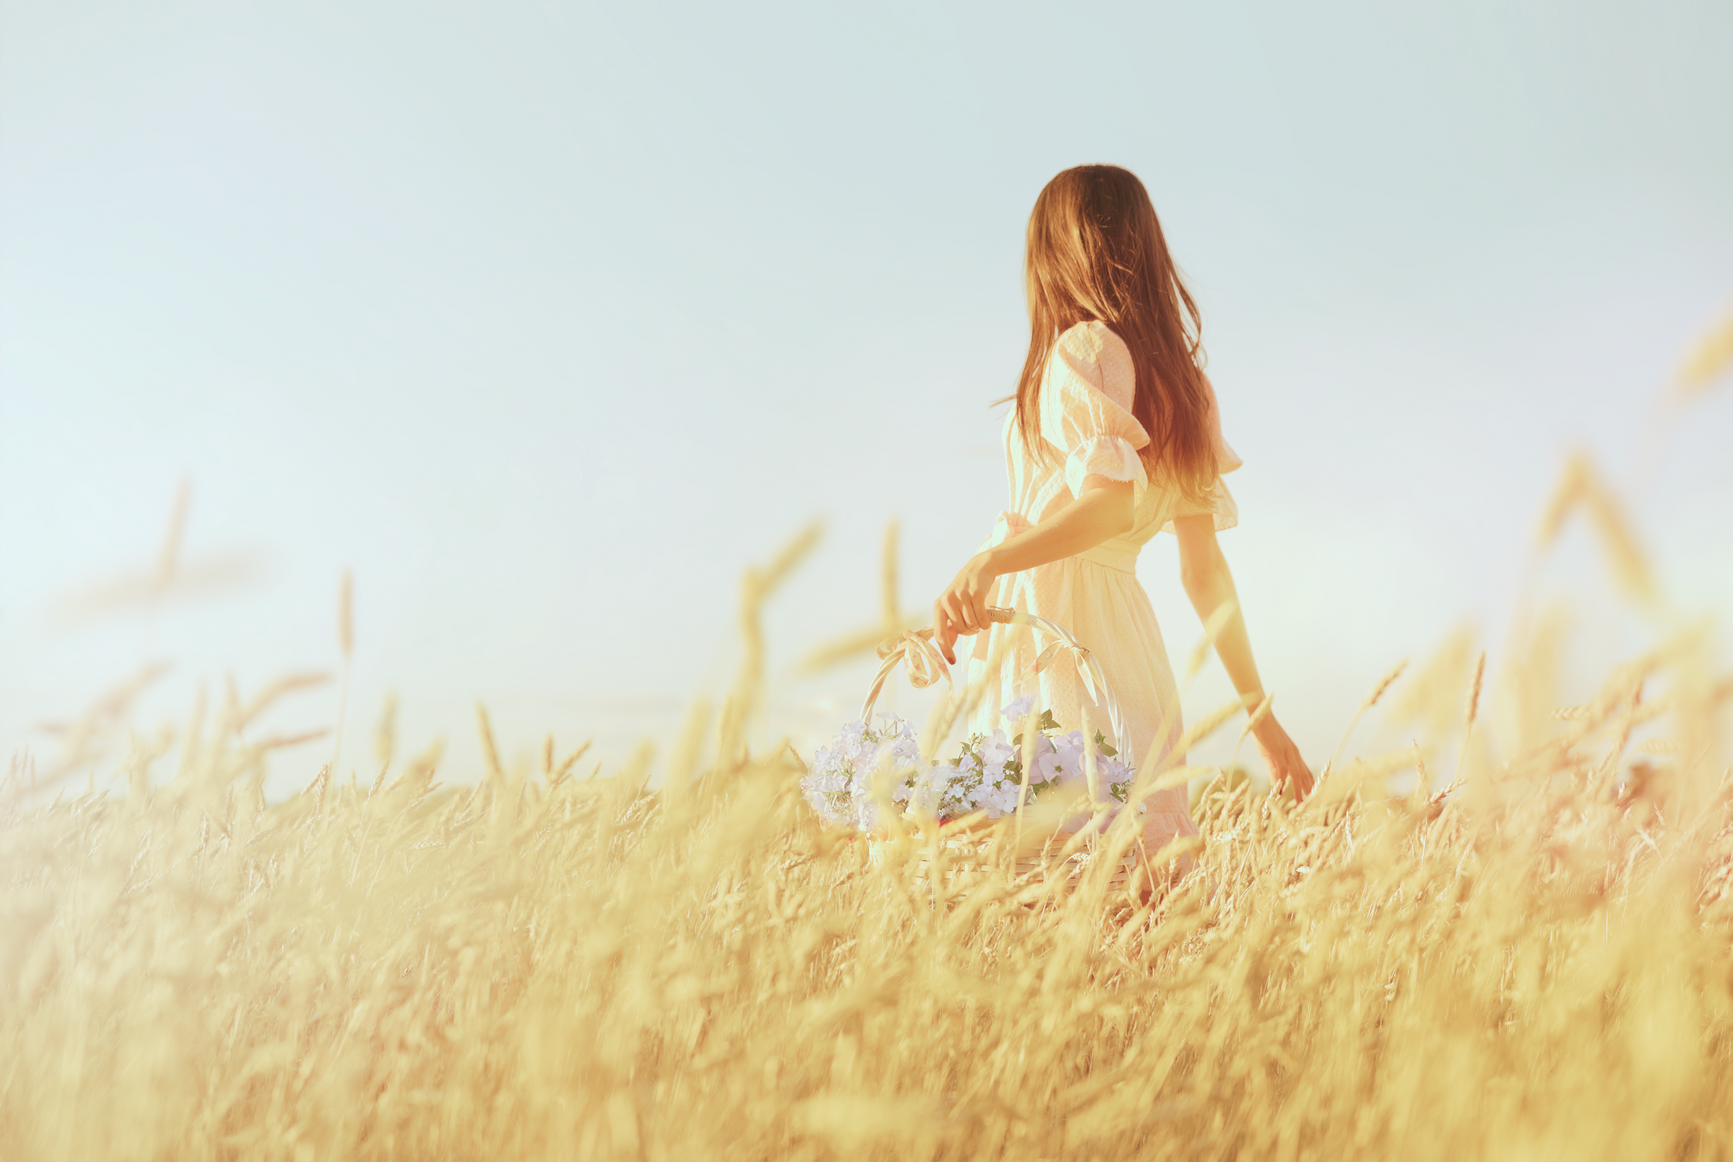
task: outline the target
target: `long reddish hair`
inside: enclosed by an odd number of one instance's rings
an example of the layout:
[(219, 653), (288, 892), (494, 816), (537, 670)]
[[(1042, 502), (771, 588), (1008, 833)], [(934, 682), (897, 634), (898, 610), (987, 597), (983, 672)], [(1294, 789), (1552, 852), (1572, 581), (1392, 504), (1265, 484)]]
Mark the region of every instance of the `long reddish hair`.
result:
[(1018, 428), (1026, 446), (1038, 456), (1046, 455), (1039, 429), (1039, 396), (1044, 371), (1059, 336), (1072, 325), (1093, 319), (1103, 322), (1127, 344), (1135, 369), (1134, 416), (1151, 438), (1142, 453), (1149, 469), (1161, 468), (1186, 496), (1200, 501), (1216, 477), (1210, 428), (1210, 389), (1204, 377), (1200, 314), (1170, 257), (1158, 218), (1143, 183), (1129, 170), (1109, 165), (1083, 165), (1060, 172), (1042, 189), (1028, 222), (1025, 272), (1031, 339), (1016, 395)]

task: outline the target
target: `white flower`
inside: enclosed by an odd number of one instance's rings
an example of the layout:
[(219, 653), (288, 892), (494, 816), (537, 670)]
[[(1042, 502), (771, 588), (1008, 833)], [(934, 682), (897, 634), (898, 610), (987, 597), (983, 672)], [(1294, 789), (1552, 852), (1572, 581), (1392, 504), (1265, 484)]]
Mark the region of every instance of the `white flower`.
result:
[(1001, 777), (1005, 764), (1016, 757), (1016, 751), (1005, 738), (1002, 731), (995, 731), (992, 737), (978, 747), (982, 766), (988, 777), (995, 778)]
[(1073, 731), (1057, 740), (1056, 748), (1061, 764), (1072, 774), (1080, 776), (1085, 772), (1085, 754), (1084, 741), (1080, 731)]
[[(1005, 727), (969, 736), (950, 763), (925, 762), (914, 729), (906, 719), (889, 713), (847, 723), (828, 745), (818, 748), (800, 790), (814, 808), (831, 823), (872, 830), (881, 818), (881, 797), (910, 814), (928, 813), (952, 820), (977, 810), (996, 820), (1015, 812), (1024, 798), (1018, 766), (1023, 744), (1007, 739), (1015, 722), (1025, 731), (1034, 761), (1026, 775), (1032, 789), (1045, 790), (1060, 782), (1081, 783), (1087, 746), (1080, 730), (1061, 735), (1035, 725), (1036, 699), (1031, 695), (1014, 699), (1001, 710)], [(1103, 792), (1127, 785), (1135, 773), (1123, 761), (1097, 753), (1097, 771)]]
[(913, 738), (913, 728), (907, 720), (898, 715), (886, 712), (880, 715), (883, 724), (877, 733), (881, 739), (888, 738)]
[(938, 813), (945, 799), (956, 772), (954, 765), (934, 764), (916, 777), (911, 796), (911, 806), (929, 813)]
[(829, 744), (816, 749), (809, 774), (800, 781), (805, 798), (824, 819), (833, 824), (872, 829), (880, 816), (876, 794), (889, 796), (892, 802), (907, 801), (913, 793), (909, 778), (910, 769), (920, 764), (920, 752), (912, 725), (898, 715), (880, 714), (878, 727), (859, 719), (845, 724)]

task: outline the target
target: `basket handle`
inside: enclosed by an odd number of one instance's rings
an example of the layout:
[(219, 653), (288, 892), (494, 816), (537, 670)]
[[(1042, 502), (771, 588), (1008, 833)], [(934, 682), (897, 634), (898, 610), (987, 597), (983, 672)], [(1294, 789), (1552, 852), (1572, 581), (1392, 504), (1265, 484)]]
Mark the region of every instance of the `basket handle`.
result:
[[(1105, 703), (1115, 742), (1129, 762), (1128, 742), (1118, 701), (1106, 681), (1097, 659), (1067, 629), (1045, 618), (1002, 607), (987, 606), (987, 617), (990, 622), (1004, 624), (1027, 624), (1055, 639), (1038, 654), (1031, 673), (1038, 673), (1052, 663), (1059, 652), (1068, 651), (1084, 684), (1092, 698)], [(953, 685), (948, 665), (931, 639), (933, 630), (928, 627), (908, 632), (880, 644), (878, 652), (883, 661), (862, 706), (860, 717), (869, 727), (876, 701), (891, 671), (900, 660), (905, 664), (911, 686), (920, 690), (942, 678), (949, 685)]]

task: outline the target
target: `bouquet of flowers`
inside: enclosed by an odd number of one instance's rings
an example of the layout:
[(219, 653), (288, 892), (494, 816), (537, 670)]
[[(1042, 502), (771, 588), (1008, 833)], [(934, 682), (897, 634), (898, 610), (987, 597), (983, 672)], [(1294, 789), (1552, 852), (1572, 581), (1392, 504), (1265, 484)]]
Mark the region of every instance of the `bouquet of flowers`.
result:
[[(1034, 714), (1034, 699), (1025, 695), (1000, 711), (1016, 732), (1008, 738), (1004, 729), (970, 735), (952, 762), (923, 762), (911, 725), (899, 716), (881, 713), (879, 727), (860, 719), (846, 725), (832, 743), (817, 750), (811, 772), (801, 781), (807, 800), (829, 823), (871, 831), (877, 827), (879, 806), (873, 791), (875, 779), (907, 816), (922, 813), (946, 822), (984, 809), (991, 820), (1015, 813), (1019, 806), (1060, 791), (1075, 796), (1086, 783), (1086, 746), (1082, 731), (1063, 732), (1049, 710)], [(1122, 804), (1135, 774), (1099, 731), (1095, 732), (1097, 780)], [(1023, 759), (1025, 732), (1034, 732), (1032, 765), (1024, 787)]]
[[(920, 761), (919, 747), (910, 724), (899, 715), (879, 714), (882, 725), (876, 728), (861, 719), (846, 724), (830, 745), (818, 748), (810, 771), (802, 780), (802, 789), (809, 803), (830, 823), (871, 831), (877, 823), (878, 807), (872, 792), (872, 780), (882, 764), (894, 764), (892, 771), (912, 770)], [(906, 779), (892, 775), (902, 786), (892, 788), (892, 800), (907, 800)]]

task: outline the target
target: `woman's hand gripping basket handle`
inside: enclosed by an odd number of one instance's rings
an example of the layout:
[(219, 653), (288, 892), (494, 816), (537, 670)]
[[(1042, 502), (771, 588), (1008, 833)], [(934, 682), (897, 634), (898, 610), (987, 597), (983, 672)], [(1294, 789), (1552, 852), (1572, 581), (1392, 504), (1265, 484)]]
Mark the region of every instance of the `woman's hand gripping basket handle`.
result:
[[(1098, 661), (1068, 630), (1044, 618), (1002, 607), (988, 606), (988, 620), (1002, 624), (1026, 624), (1054, 639), (1037, 655), (1030, 677), (1051, 665), (1061, 650), (1069, 653), (1091, 698), (1105, 705), (1115, 746), (1131, 761), (1119, 703), (1106, 682)], [(878, 653), (883, 661), (861, 708), (861, 720), (869, 724), (879, 695), (890, 672), (899, 661), (903, 661), (911, 687), (924, 689), (942, 678), (948, 685), (953, 685), (948, 664), (932, 640), (932, 627), (907, 632), (879, 644)]]

